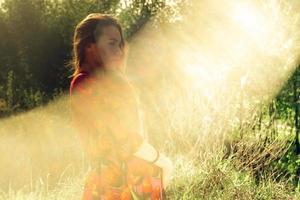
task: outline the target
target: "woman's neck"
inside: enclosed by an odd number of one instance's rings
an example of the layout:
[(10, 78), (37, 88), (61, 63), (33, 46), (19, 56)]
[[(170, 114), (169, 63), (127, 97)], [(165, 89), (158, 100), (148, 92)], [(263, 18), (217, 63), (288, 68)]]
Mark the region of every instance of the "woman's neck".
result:
[(81, 66), (80, 65), (81, 71), (85, 71), (89, 73), (93, 73), (94, 72), (96, 67), (92, 64), (91, 63), (83, 62)]
[(97, 77), (100, 76), (105, 75), (103, 74), (109, 75), (113, 75), (124, 76), (125, 74), (124, 72), (118, 69), (112, 68), (105, 68), (97, 67), (93, 66), (86, 62), (82, 62), (84, 63), (80, 66), (80, 72), (87, 72), (89, 75)]

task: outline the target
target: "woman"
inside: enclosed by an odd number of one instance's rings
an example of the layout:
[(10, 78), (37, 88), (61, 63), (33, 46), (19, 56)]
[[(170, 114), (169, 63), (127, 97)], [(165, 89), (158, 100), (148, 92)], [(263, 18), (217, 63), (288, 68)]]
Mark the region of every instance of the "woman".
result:
[(101, 199), (126, 199), (141, 198), (162, 199), (162, 187), (166, 188), (172, 169), (172, 163), (167, 157), (161, 154), (146, 141), (144, 136), (138, 98), (124, 73), (126, 57), (128, 49), (124, 39), (121, 26), (115, 18), (111, 16), (98, 13), (90, 14), (76, 26), (73, 39), (73, 57), (72, 64), (74, 68), (73, 78), (70, 85), (70, 91), (72, 114), (73, 119), (79, 131), (80, 140), (88, 157), (92, 164), (92, 169), (86, 180), (83, 197), (84, 200)]

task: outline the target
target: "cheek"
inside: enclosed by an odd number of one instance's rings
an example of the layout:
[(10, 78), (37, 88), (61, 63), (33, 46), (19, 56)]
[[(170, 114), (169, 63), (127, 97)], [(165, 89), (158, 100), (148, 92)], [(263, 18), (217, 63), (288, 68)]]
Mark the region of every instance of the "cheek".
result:
[(98, 48), (96, 52), (95, 51), (95, 56), (98, 61), (101, 62), (105, 62), (107, 56), (107, 52), (102, 48)]
[(106, 57), (108, 59), (114, 57), (114, 52), (113, 48), (107, 47), (103, 48), (100, 49), (100, 54), (104, 56), (102, 57)]

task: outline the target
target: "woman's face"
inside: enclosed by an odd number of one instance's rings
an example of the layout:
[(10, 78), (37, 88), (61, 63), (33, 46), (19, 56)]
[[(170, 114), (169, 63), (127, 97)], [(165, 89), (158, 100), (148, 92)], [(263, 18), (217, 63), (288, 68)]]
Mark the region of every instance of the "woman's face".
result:
[(124, 53), (120, 46), (121, 42), (121, 36), (119, 31), (118, 28), (112, 25), (110, 25), (102, 28), (102, 32), (101, 36), (97, 39), (96, 44), (96, 55), (98, 62), (103, 64), (106, 69), (111, 69), (124, 70)]

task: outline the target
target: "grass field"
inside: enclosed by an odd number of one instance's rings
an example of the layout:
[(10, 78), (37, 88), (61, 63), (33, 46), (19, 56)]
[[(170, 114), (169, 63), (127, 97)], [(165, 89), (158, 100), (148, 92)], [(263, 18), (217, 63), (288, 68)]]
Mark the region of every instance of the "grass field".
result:
[[(173, 140), (162, 139), (161, 136), (155, 135), (150, 138), (160, 150), (169, 156), (174, 163), (175, 169), (171, 183), (168, 187), (167, 192), (168, 199), (300, 199), (299, 183), (295, 182), (295, 177), (289, 176), (271, 164), (286, 153), (290, 146), (291, 135), (268, 141), (261, 139), (268, 134), (268, 129), (263, 129), (256, 137), (253, 131), (245, 133), (242, 139), (236, 134), (228, 134), (225, 138), (219, 139), (213, 134), (209, 137), (202, 135), (202, 139), (192, 148), (191, 144), (196, 144), (197, 137), (190, 137), (195, 133), (203, 131), (198, 128), (187, 129), (189, 123), (185, 123), (185, 129), (189, 131), (186, 136), (175, 133), (178, 135), (169, 135)], [(1, 136), (0, 141), (2, 154), (1, 159), (1, 188), (0, 199), (7, 200), (56, 199), (80, 199), (86, 174), (90, 167), (85, 159), (77, 139), (75, 130), (71, 127), (67, 108), (64, 101), (57, 101), (57, 103), (48, 105), (29, 112), (1, 120)], [(168, 127), (174, 132), (174, 128)]]

